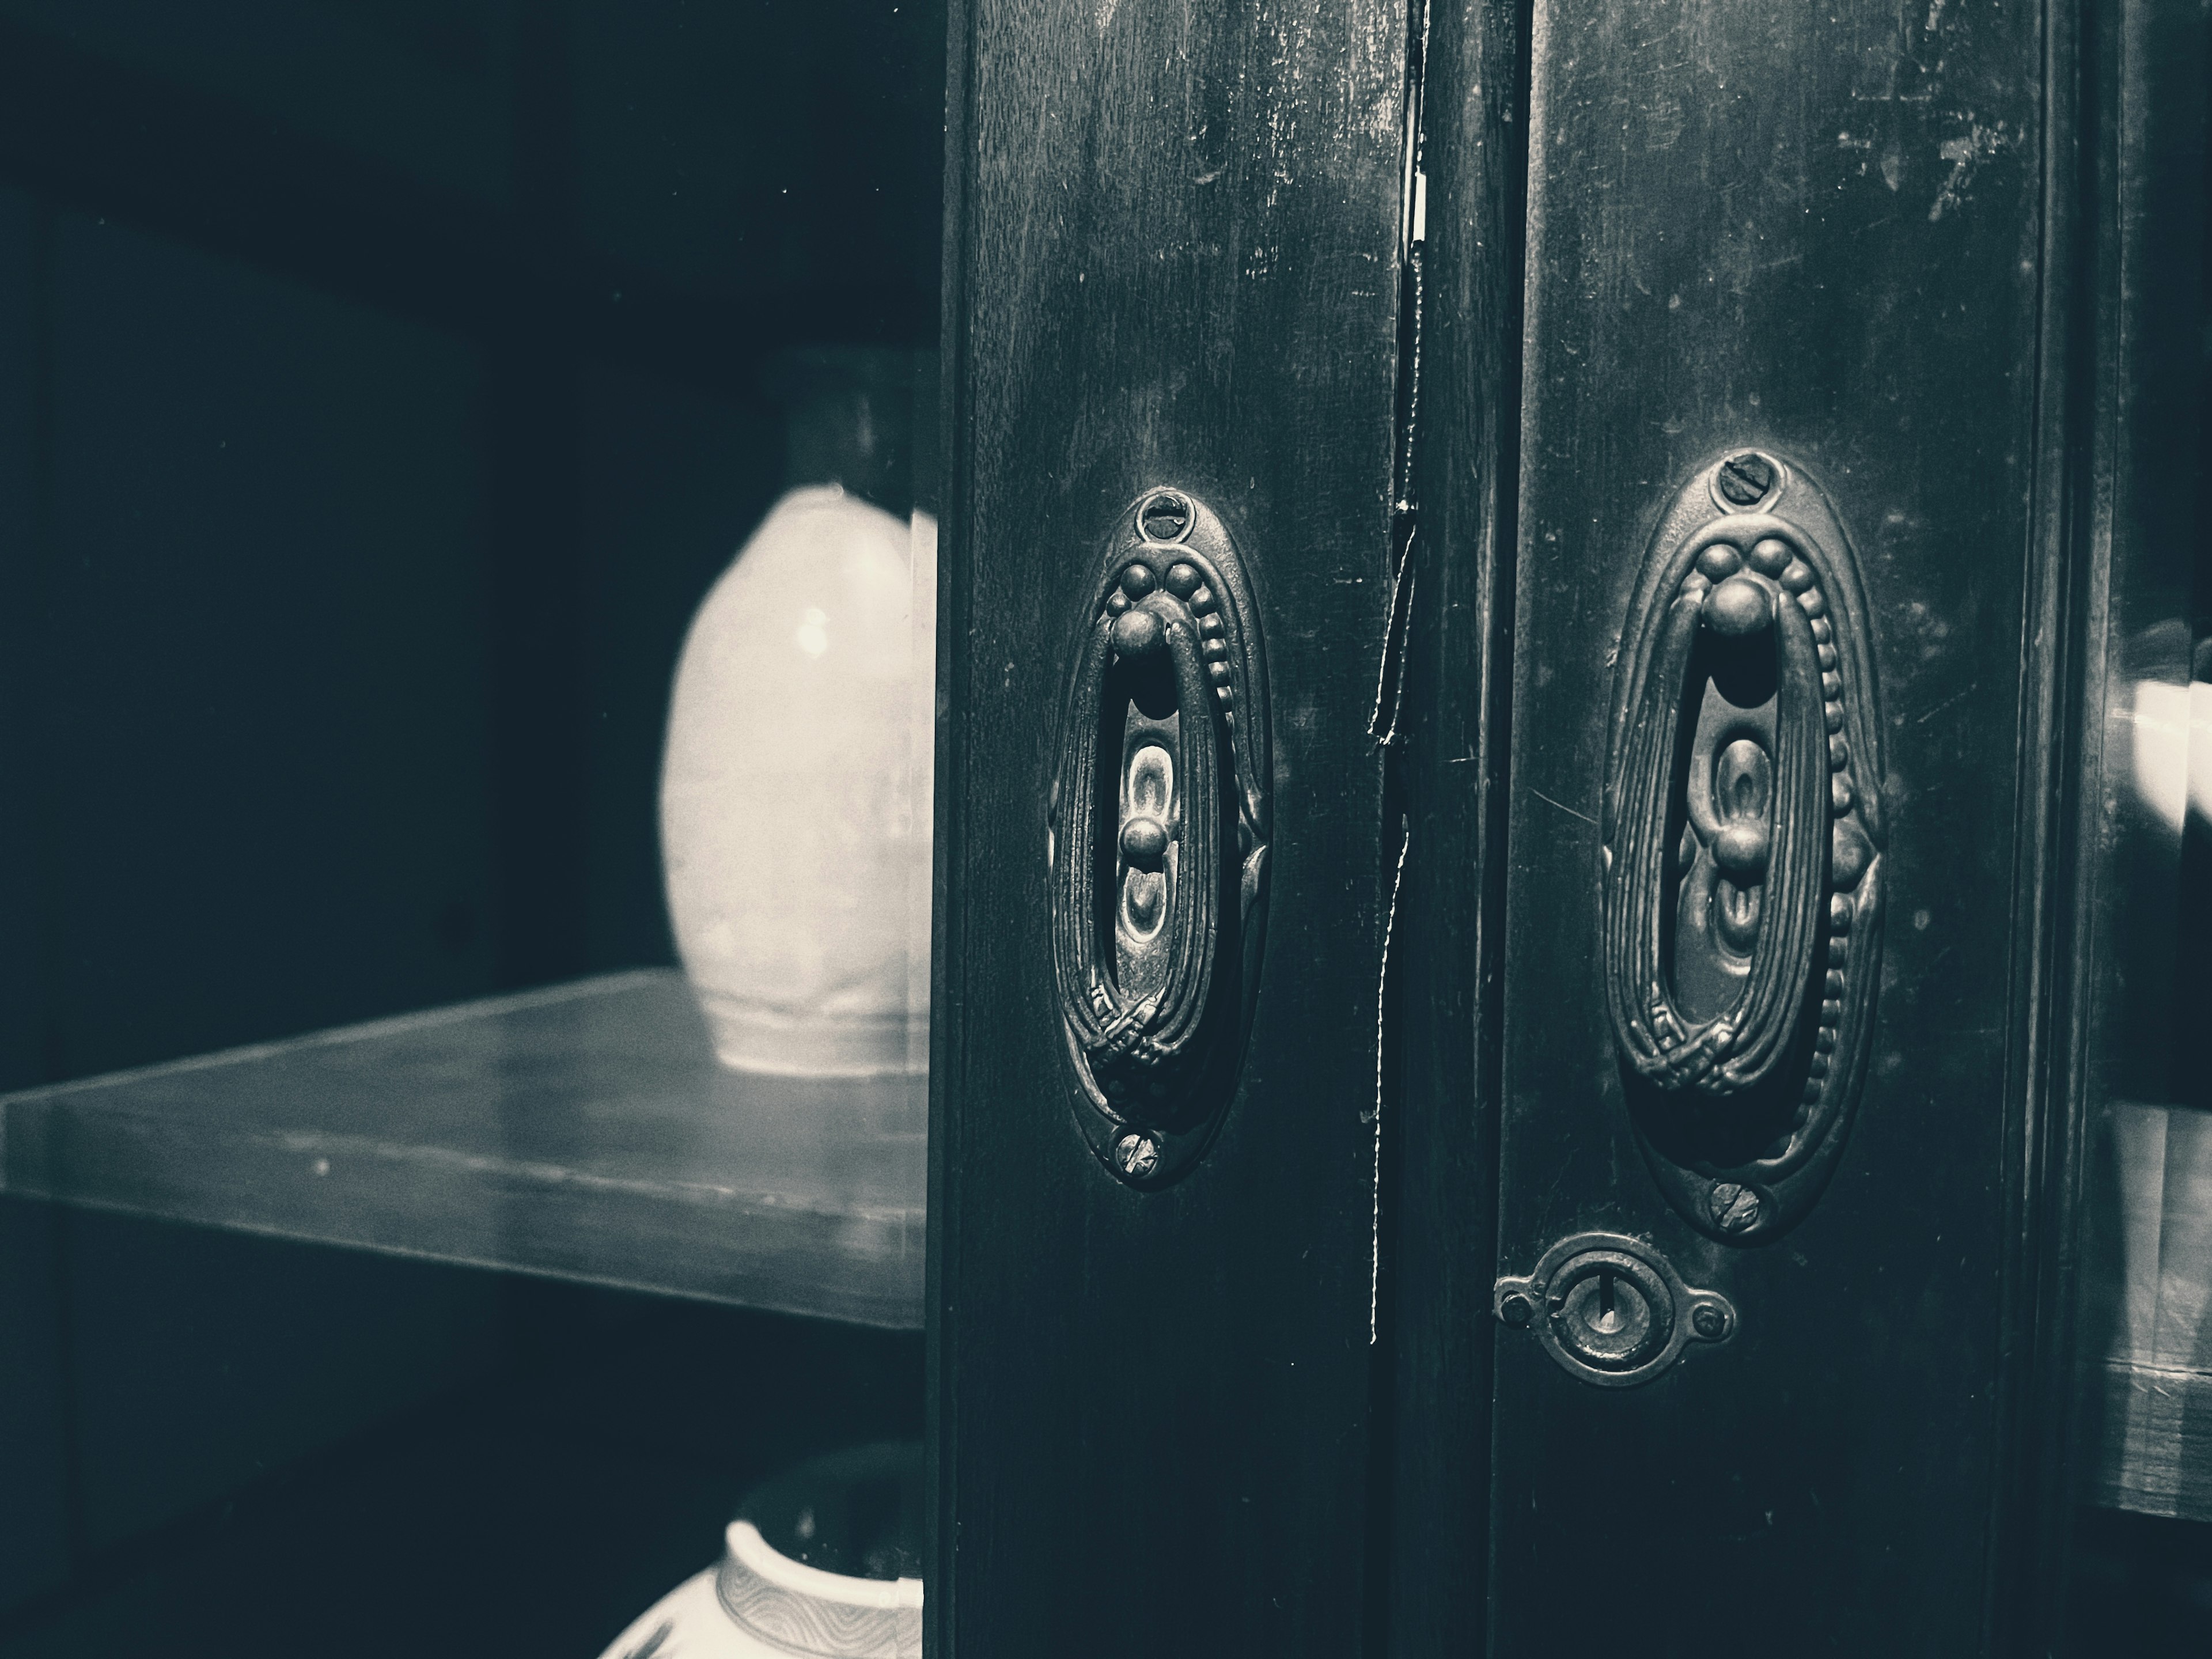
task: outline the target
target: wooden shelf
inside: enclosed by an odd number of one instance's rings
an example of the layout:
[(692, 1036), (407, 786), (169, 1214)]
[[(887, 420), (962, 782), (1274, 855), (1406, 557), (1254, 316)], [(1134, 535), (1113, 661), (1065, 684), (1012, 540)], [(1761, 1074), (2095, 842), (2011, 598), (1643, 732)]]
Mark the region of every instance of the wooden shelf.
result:
[(681, 974), (666, 969), (632, 972), (0, 1097), (0, 1192), (329, 1244), (405, 1254), (896, 1328), (922, 1324), (926, 1091), (921, 1079), (804, 1079), (732, 1073), (719, 1066)]

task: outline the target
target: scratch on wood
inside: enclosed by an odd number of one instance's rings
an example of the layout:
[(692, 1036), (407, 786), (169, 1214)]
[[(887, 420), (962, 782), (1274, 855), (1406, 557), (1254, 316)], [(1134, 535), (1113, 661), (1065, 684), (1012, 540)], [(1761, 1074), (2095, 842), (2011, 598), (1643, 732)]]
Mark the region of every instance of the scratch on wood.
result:
[(1594, 827), (1598, 827), (1597, 820), (1587, 814), (1563, 804), (1532, 787), (1531, 792), (1538, 799)]
[(1965, 688), (1932, 706), (1915, 718), (1915, 724), (1924, 724), (1929, 720), (1950, 708), (1968, 696), (1977, 689), (1978, 682), (1971, 682)]
[(2002, 119), (1995, 128), (1984, 127), (1967, 115), (1968, 133), (1943, 141), (1938, 149), (1939, 157), (1951, 164), (1951, 171), (1940, 189), (1927, 216), (1931, 222), (1940, 221), (1945, 213), (1963, 206), (1974, 172), (1980, 163), (2001, 153), (2012, 141)]
[(1379, 1333), (1379, 1290), (1385, 1021), (1389, 950), (1410, 844), (1410, 825), (1401, 819), (1400, 847), (1382, 938), (1377, 982), (1376, 1093), (1371, 1112), (1362, 1115), (1372, 1122), (1374, 1130), (1370, 1245), (1370, 1346), (1376, 1345)]

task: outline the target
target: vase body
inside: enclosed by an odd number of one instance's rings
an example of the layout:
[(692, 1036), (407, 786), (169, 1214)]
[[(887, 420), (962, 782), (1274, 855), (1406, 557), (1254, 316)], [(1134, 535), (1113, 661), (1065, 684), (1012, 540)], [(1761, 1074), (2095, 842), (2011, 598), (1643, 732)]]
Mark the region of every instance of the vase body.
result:
[(780, 499), (708, 596), (694, 619), (677, 669), (662, 773), (661, 830), (666, 894), (678, 948), (724, 1064), (735, 1069), (820, 1076), (914, 1073), (925, 1067), (930, 819), (928, 806), (933, 644), (933, 536), (926, 520), (913, 525), (834, 486), (806, 486)]

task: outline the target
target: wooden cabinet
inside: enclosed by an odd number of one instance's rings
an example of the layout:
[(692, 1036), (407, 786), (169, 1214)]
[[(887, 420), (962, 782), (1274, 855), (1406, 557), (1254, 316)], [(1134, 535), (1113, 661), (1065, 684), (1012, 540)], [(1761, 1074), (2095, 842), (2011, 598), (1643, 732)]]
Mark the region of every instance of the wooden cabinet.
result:
[[(2203, 20), (2182, 8), (1843, 7), (1785, 17), (1713, 5), (1176, 9), (975, 3), (954, 27), (932, 1288), (937, 1651), (1674, 1652), (1745, 1639), (1855, 1653), (2090, 1651), (2112, 1616), (2112, 1530), (2085, 1502), (2188, 1515), (2191, 1395), (2203, 822), (2180, 780), (2212, 738), (2186, 709), (2206, 629)], [(1111, 634), (1097, 572), (1176, 558), (1173, 534), (1115, 538), (1159, 491), (1186, 494), (1226, 525), (1257, 602), (1273, 767), (1263, 947), (1248, 1024), (1214, 1005), (1238, 1058), (1191, 1099), (1142, 943), (1156, 882), (1237, 886), (1234, 864), (1169, 813), (1164, 877), (1124, 850), (1155, 836), (1131, 770), (1164, 714), (1141, 695), (1153, 629)], [(1073, 845), (1065, 837), (1067, 755), (1099, 774)], [(1217, 1111), (1219, 1133), (1170, 1170), (1154, 1150)], [(1127, 600), (1206, 637), (1139, 576)], [(1073, 981), (1054, 942), (1071, 929), (1097, 946)]]

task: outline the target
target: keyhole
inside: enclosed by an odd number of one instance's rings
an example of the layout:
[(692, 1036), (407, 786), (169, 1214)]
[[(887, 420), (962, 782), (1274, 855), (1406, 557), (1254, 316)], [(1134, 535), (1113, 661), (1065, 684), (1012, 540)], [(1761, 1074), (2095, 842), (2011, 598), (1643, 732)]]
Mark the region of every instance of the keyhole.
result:
[(1666, 1341), (1671, 1317), (1665, 1306), (1665, 1287), (1609, 1253), (1591, 1253), (1571, 1261), (1558, 1278), (1550, 1300), (1549, 1328), (1562, 1345), (1586, 1363), (1610, 1369), (1631, 1364)]
[(1596, 1307), (1588, 1321), (1592, 1329), (1602, 1334), (1609, 1334), (1619, 1329), (1624, 1322), (1615, 1303), (1615, 1276), (1607, 1270), (1599, 1273), (1596, 1291)]

